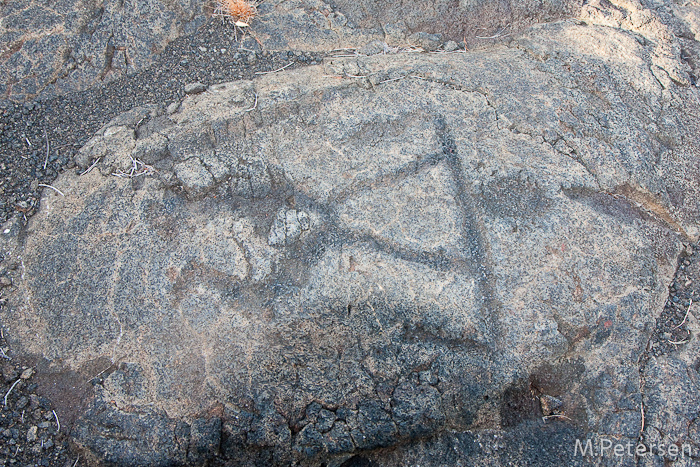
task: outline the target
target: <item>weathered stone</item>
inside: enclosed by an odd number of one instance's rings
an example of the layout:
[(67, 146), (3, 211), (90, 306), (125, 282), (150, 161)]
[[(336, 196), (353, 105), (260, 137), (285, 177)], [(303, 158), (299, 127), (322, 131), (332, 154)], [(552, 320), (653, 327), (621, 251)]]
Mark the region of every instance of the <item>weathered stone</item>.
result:
[(296, 241), (304, 231), (309, 230), (310, 224), (308, 213), (301, 211), (283, 209), (278, 212), (270, 230), (268, 238), (268, 242), (271, 246), (288, 245)]
[(214, 184), (214, 179), (212, 175), (202, 163), (200, 159), (196, 157), (191, 157), (185, 161), (177, 164), (174, 167), (175, 174), (182, 183), (189, 194), (196, 196), (203, 194)]
[[(659, 442), (677, 443), (697, 435), (696, 338), (687, 354), (650, 360), (643, 375), (639, 365), (664, 304), (680, 253), (700, 236), (700, 174), (696, 90), (682, 81), (688, 70), (674, 61), (675, 37), (639, 26), (632, 18), (654, 12), (629, 5), (615, 26), (558, 22), (531, 28), (505, 45), (463, 54), (382, 54), (328, 59), (326, 65), (264, 75), (254, 81), (222, 84), (189, 98), (161, 124), (156, 111), (141, 130), (134, 115), (106, 126), (83, 149), (77, 163), (83, 168), (101, 156), (100, 169), (81, 176), (66, 171), (54, 184), (65, 196), (48, 189), (22, 236), (10, 225), (2, 247), (23, 265), (2, 316), (12, 329), (6, 334), (16, 352), (38, 356), (63, 369), (76, 371), (99, 359), (114, 362), (76, 423), (73, 440), (99, 462), (123, 465), (204, 463), (215, 456), (245, 464), (276, 465), (375, 461), (383, 465), (541, 465), (576, 465), (585, 461), (571, 456), (574, 439), (611, 437), (635, 443), (642, 428), (658, 427)], [(158, 165), (135, 178), (113, 176), (137, 155)], [(14, 237), (17, 250), (6, 250)]]
[(133, 158), (141, 161), (147, 164), (152, 165), (162, 160), (169, 155), (168, 148), (168, 139), (164, 136), (159, 134), (151, 138), (136, 141), (132, 154)]
[(583, 2), (576, 0), (549, 0), (535, 2), (531, 0), (497, 0), (493, 1), (465, 0), (454, 2), (446, 0), (432, 1), (423, 0), (403, 2), (398, 9), (395, 3), (385, 0), (337, 0), (333, 3), (352, 22), (362, 27), (372, 27), (383, 26), (385, 31), (391, 31), (393, 25), (402, 25), (397, 29), (402, 29), (410, 34), (418, 32), (441, 33), (454, 40), (461, 41), (466, 39), (473, 40), (478, 36), (494, 36), (507, 34), (539, 21), (549, 21), (577, 14)]
[(389, 47), (386, 42), (381, 41), (377, 40), (378, 41), (373, 41), (358, 49), (358, 53), (365, 55), (374, 55), (382, 53), (386, 53), (389, 52)]
[[(166, 46), (181, 36), (190, 35), (209, 21), (215, 21), (221, 29), (228, 27), (217, 18), (210, 18), (210, 7), (190, 0), (169, 3), (162, 0), (109, 0), (98, 4), (76, 0), (67, 0), (54, 5), (39, 5), (33, 0), (19, 0), (10, 8), (3, 8), (0, 24), (0, 80), (6, 97), (17, 101), (28, 100), (40, 95), (45, 96), (84, 90), (140, 71), (151, 65)], [(244, 47), (271, 50), (304, 50), (323, 51), (341, 47), (359, 47), (373, 40), (383, 39), (379, 29), (358, 29), (349, 25), (342, 14), (333, 12), (330, 6), (314, 0), (305, 0), (298, 2), (273, 1), (259, 5), (258, 16), (251, 22), (255, 37), (244, 37)], [(205, 84), (187, 89), (193, 94), (203, 92)]]
[[(265, 162), (257, 158), (244, 157), (234, 160), (231, 166), (231, 171), (233, 175), (230, 181), (230, 188), (232, 193), (238, 196), (249, 199), (263, 198), (270, 194), (272, 188), (272, 179)], [(227, 158), (222, 154), (222, 160)]]
[(31, 426), (27, 432), (27, 437), (26, 435), (27, 442), (33, 442), (37, 440), (37, 436), (38, 428), (37, 426)]
[(204, 92), (207, 88), (207, 86), (202, 83), (198, 82), (195, 83), (191, 83), (186, 85), (185, 84), (184, 91), (186, 94), (198, 94)]
[(409, 438), (416, 438), (427, 436), (440, 430), (445, 425), (445, 412), (441, 405), (441, 393), (435, 388), (426, 384), (417, 384), (411, 381), (399, 385), (394, 391), (392, 405), (392, 414), (400, 434)]
[(436, 51), (442, 44), (442, 34), (430, 34), (422, 31), (411, 35), (408, 41), (414, 45), (421, 47), (424, 51)]

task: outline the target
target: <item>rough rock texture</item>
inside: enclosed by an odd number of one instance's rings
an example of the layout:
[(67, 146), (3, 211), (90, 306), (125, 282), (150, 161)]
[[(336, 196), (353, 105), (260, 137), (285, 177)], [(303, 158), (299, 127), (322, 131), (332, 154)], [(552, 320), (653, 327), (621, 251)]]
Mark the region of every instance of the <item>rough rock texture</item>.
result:
[(65, 0), (49, 4), (30, 0), (14, 0), (3, 3), (0, 13), (0, 47), (1, 52), (0, 93), (15, 100), (36, 96), (50, 86), (50, 92), (67, 92), (84, 89), (92, 84), (143, 68), (172, 40), (182, 34), (190, 33), (205, 21), (201, 2), (189, 1), (178, 2), (106, 0)]
[(488, 1), (474, 0), (403, 1), (370, 0), (335, 0), (330, 2), (344, 13), (348, 19), (364, 28), (380, 28), (391, 41), (403, 41), (407, 39), (417, 45), (420, 40), (420, 34), (436, 33), (460, 42), (468, 40), (468, 44), (479, 38), (495, 39), (509, 34), (537, 22), (550, 21), (576, 15), (585, 2), (581, 0), (495, 0)]
[[(0, 96), (18, 101), (82, 90), (147, 68), (169, 43), (181, 36), (191, 34), (211, 17), (216, 2), (145, 0), (62, 0), (53, 4), (31, 0), (11, 0), (0, 5)], [(400, 3), (371, 0), (349, 2), (341, 0), (332, 6), (320, 0), (272, 0), (258, 3), (258, 14), (245, 31), (230, 24), (230, 35), (243, 37), (245, 49), (327, 51), (343, 48), (359, 48), (378, 40), (396, 46), (417, 46), (436, 51), (442, 44), (443, 37), (479, 43), (479, 38), (494, 39), (533, 23), (575, 15), (581, 7), (581, 0), (533, 2), (529, 0), (488, 1), (476, 0), (465, 2), (445, 1), (438, 2), (414, 1)]]
[[(11, 0), (0, 5), (0, 96), (17, 101), (81, 90), (147, 68), (167, 45), (178, 37), (192, 33), (210, 18), (215, 2), (144, 0), (140, 1), (108, 0), (64, 0), (50, 4), (33, 0)], [(253, 22), (244, 45), (247, 49), (327, 51), (339, 47), (358, 47), (374, 39), (382, 38), (381, 31), (359, 29), (346, 25), (347, 21), (341, 13), (335, 14), (330, 7), (319, 0), (286, 1), (274, 0), (259, 5), (259, 15)], [(230, 36), (243, 34), (230, 25)]]
[[(695, 320), (683, 354), (645, 358), (685, 244), (700, 236), (699, 93), (674, 27), (685, 28), (697, 39), (697, 5), (670, 19), (637, 3), (586, 8), (586, 25), (568, 21), (536, 26), (507, 44), (476, 52), (447, 54), (390, 54), (328, 59), (324, 65), (215, 86), (187, 98), (171, 113), (158, 106), (135, 109), (105, 126), (75, 158), (80, 170), (61, 174), (24, 231), (9, 225), (3, 235), (4, 255), (18, 263), (11, 308), (4, 312), (10, 344), (58, 371), (76, 371), (92, 382), (94, 394), (78, 412), (71, 436), (92, 462), (122, 465), (202, 464), (214, 460), (231, 465), (306, 465), (377, 462), (383, 465), (571, 465), (588, 461), (575, 457), (574, 439), (692, 443), (693, 456), (699, 456)], [(634, 456), (594, 458), (601, 465), (637, 465)], [(651, 466), (675, 459), (656, 454), (643, 458)]]

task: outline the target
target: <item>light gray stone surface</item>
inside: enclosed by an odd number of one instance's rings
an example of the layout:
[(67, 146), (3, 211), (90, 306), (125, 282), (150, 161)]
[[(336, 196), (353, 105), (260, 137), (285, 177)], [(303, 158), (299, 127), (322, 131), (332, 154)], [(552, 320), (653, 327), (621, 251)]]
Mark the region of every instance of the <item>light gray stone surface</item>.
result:
[[(385, 464), (575, 465), (572, 452), (537, 455), (548, 443), (572, 449), (575, 436), (611, 437), (636, 443), (642, 428), (664, 427), (665, 442), (683, 441), (682, 426), (694, 414), (673, 402), (678, 394), (695, 408), (696, 367), (689, 359), (664, 357), (639, 367), (668, 293), (684, 243), (699, 240), (698, 88), (690, 85), (691, 68), (680, 58), (680, 47), (656, 12), (630, 3), (611, 10), (628, 12), (612, 28), (606, 15), (586, 10), (588, 25), (560, 21), (532, 28), (507, 44), (476, 52), (443, 54), (391, 54), (327, 59), (324, 65), (215, 86), (184, 99), (176, 111), (138, 109), (103, 128), (78, 156), (79, 172), (65, 172), (54, 184), (65, 196), (46, 190), (40, 212), (33, 217), (12, 254), (21, 260), (21, 279), (6, 317), (13, 327), (9, 339), (24, 352), (77, 372), (95, 360), (105, 362), (105, 371), (95, 382), (95, 395), (75, 426), (73, 441), (98, 462), (132, 464), (202, 463), (214, 455), (244, 464), (336, 463), (360, 454)], [(139, 157), (148, 158), (153, 170), (123, 176)], [(480, 438), (503, 439), (501, 454), (486, 451)], [(153, 128), (138, 139), (133, 128), (144, 114)], [(146, 442), (137, 436), (146, 425), (156, 427)], [(640, 14), (659, 27), (635, 26)], [(602, 459), (600, 465), (617, 465), (618, 458)]]

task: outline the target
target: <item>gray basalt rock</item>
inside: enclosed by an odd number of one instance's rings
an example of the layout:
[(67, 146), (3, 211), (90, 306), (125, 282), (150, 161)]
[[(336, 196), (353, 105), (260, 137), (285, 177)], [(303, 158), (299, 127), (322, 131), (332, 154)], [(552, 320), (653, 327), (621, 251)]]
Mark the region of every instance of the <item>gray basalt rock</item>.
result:
[(353, 23), (366, 28), (379, 27), (384, 31), (390, 44), (404, 44), (405, 35), (420, 34), (410, 42), (420, 41), (422, 47), (428, 46), (431, 51), (436, 44), (434, 38), (428, 37), (425, 33), (439, 33), (457, 41), (477, 41), (481, 38), (496, 39), (510, 34), (536, 22), (550, 21), (567, 17), (576, 16), (584, 2), (580, 0), (546, 0), (542, 1), (522, 0), (494, 0), (490, 1), (468, 0), (452, 1), (448, 0), (428, 1), (422, 0), (397, 3), (385, 0), (334, 0), (334, 4)]
[(95, 1), (69, 0), (48, 4), (27, 0), (21, 0), (3, 6), (0, 28), (0, 47), (3, 51), (0, 79), (3, 94), (17, 100), (30, 98), (43, 93), (61, 93), (85, 89), (97, 82), (108, 81), (144, 68), (173, 40), (183, 34), (191, 33), (206, 21), (202, 4), (197, 2), (125, 1)]
[[(215, 2), (144, 0), (65, 0), (50, 5), (32, 0), (18, 0), (0, 6), (0, 91), (4, 97), (17, 101), (84, 90), (142, 70), (151, 65), (168, 44), (180, 37), (191, 34), (209, 21), (221, 21), (211, 17)], [(256, 47), (263, 43), (266, 50), (299, 50), (318, 51), (344, 47), (358, 47), (383, 37), (380, 29), (359, 29), (348, 24), (343, 15), (319, 0), (305, 0), (298, 2), (275, 0), (259, 4), (258, 15), (251, 23), (250, 28), (256, 39), (247, 34), (246, 47)], [(195, 83), (185, 88), (188, 93), (201, 92), (203, 84)], [(232, 27), (229, 34), (234, 38), (234, 31)]]
[[(509, 44), (463, 54), (391, 54), (329, 59), (323, 66), (267, 75), (253, 81), (222, 84), (185, 98), (176, 111), (152, 110), (137, 132), (125, 118), (108, 124), (86, 146), (77, 161), (80, 170), (63, 174), (44, 195), (38, 212), (21, 235), (9, 225), (2, 247), (21, 267), (2, 320), (11, 325), (5, 336), (17, 351), (44, 359), (57, 370), (85, 371), (101, 361), (104, 371), (92, 379), (94, 395), (75, 423), (72, 439), (95, 463), (126, 465), (203, 464), (214, 457), (243, 465), (339, 464), (356, 456), (387, 465), (576, 465), (572, 444), (577, 437), (608, 437), (636, 443), (641, 428), (664, 426), (673, 412), (693, 420), (697, 413), (664, 396), (661, 385), (674, 381), (667, 394), (680, 395), (696, 407), (697, 366), (691, 355), (650, 361), (642, 375), (639, 364), (663, 306), (684, 244), (700, 236), (700, 175), (697, 89), (683, 82), (690, 69), (675, 59), (673, 37), (659, 34), (645, 43), (644, 28), (558, 22), (532, 28)], [(663, 432), (670, 444), (685, 436), (680, 422)], [(125, 175), (140, 157), (154, 164)], [(97, 168), (80, 175), (100, 157)], [(618, 465), (615, 457), (600, 465)]]

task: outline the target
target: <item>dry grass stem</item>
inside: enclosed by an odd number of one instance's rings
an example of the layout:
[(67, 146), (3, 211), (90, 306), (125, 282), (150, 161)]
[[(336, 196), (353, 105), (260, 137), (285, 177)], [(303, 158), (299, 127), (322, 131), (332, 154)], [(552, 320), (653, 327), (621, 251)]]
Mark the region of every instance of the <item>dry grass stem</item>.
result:
[(553, 414), (551, 415), (543, 416), (541, 420), (546, 421), (552, 418), (562, 418), (571, 421), (573, 420), (567, 416), (560, 414)]
[(129, 172), (125, 172), (119, 169), (111, 175), (122, 178), (134, 178), (143, 175), (150, 175), (155, 172), (155, 168), (149, 165), (144, 163), (139, 160), (129, 156), (132, 162), (132, 166)]
[(692, 300), (691, 298), (686, 312), (683, 320), (681, 323), (673, 328), (674, 329), (680, 328), (686, 321), (688, 317), (690, 310), (692, 306)]
[(351, 78), (367, 78), (368, 76), (348, 75), (322, 75), (322, 77), (338, 79)]
[(7, 406), (7, 399), (11, 392), (14, 388), (21, 380), (22, 379), (19, 379), (15, 381), (7, 392), (4, 397), (4, 406)]
[(52, 410), (52, 412), (55, 418), (57, 425), (57, 432), (60, 432), (60, 423), (57, 415), (55, 411), (56, 410)]
[(101, 159), (101, 157), (98, 157), (85, 171), (78, 175), (82, 176), (90, 172), (98, 163)]
[(116, 314), (117, 313), (113, 313), (114, 318), (117, 322), (119, 324), (120, 332), (116, 342), (112, 351), (111, 359), (111, 363), (114, 364), (115, 360), (114, 356), (115, 352), (119, 346), (124, 333), (123, 332), (123, 326), (120, 320)]
[(402, 77), (393, 78), (384, 80), (378, 83), (378, 84), (382, 84), (386, 83), (400, 80), (406, 78), (406, 76), (402, 76)]
[(245, 112), (249, 112), (255, 110), (257, 107), (258, 101), (258, 97), (257, 93), (255, 93), (255, 97), (254, 106), (250, 108), (245, 110)]
[[(476, 38), (483, 39), (493, 39), (502, 37), (506, 37), (510, 35), (510, 32), (503, 34), (510, 26), (510, 24), (509, 24), (504, 27), (500, 29), (496, 33), (496, 34), (489, 36), (483, 36), (475, 35)], [(480, 28), (475, 31), (484, 30), (486, 30), (484, 28)]]
[(46, 153), (45, 160), (43, 166), (43, 170), (46, 170), (47, 165), (49, 157), (49, 142), (46, 130), (44, 127), (43, 133), (45, 138), (46, 144)]
[(255, 72), (256, 75), (262, 75), (266, 74), (275, 73), (283, 70), (287, 68), (292, 65), (293, 65), (293, 62), (291, 62), (286, 65), (282, 67), (275, 70), (269, 71), (265, 71)]
[(47, 184), (38, 184), (37, 186), (49, 188), (55, 191), (62, 196), (66, 197), (65, 196), (65, 194), (55, 187)]
[(103, 374), (112, 368), (113, 368), (114, 364), (113, 362), (112, 364), (93, 377), (88, 380), (88, 382), (92, 381), (98, 378)]

